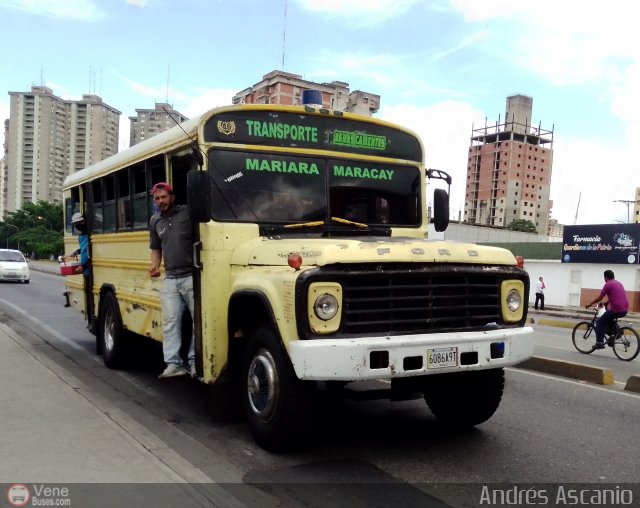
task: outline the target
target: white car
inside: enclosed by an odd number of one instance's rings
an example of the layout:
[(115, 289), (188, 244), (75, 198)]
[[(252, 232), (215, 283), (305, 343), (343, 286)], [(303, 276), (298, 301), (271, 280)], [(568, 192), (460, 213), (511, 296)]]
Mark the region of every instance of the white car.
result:
[(24, 283), (29, 283), (30, 279), (30, 272), (28, 263), (23, 254), (19, 250), (4, 249), (0, 249), (0, 281), (20, 281)]

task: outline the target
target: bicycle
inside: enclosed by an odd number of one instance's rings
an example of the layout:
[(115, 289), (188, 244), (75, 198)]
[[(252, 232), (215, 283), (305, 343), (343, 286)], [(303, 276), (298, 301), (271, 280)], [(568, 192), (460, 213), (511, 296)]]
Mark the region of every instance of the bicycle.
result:
[[(633, 361), (640, 351), (640, 340), (637, 332), (632, 328), (628, 326), (620, 326), (616, 317), (612, 325), (605, 330), (605, 334), (606, 344), (613, 349), (615, 356), (623, 361)], [(576, 324), (572, 333), (572, 340), (575, 347), (578, 351), (584, 354), (589, 354), (596, 350), (595, 345), (595, 324), (601, 314), (599, 311), (604, 308), (599, 306), (592, 308), (594, 315), (591, 321), (582, 321)]]

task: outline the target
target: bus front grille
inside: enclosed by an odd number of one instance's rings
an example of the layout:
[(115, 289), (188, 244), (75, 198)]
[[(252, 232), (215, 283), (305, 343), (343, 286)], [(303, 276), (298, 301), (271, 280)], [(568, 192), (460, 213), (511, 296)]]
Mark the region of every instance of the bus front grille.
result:
[(494, 275), (468, 274), (434, 274), (406, 273), (380, 276), (348, 277), (342, 281), (344, 293), (342, 333), (359, 335), (380, 333), (393, 335), (471, 329), (493, 326), (501, 322), (500, 293), (500, 280)]

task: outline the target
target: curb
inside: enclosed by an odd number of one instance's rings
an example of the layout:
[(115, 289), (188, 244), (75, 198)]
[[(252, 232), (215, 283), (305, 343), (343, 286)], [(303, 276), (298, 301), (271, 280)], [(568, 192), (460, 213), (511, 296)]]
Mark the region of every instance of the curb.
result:
[[(547, 373), (569, 378), (587, 381), (602, 385), (610, 385), (614, 383), (614, 379), (613, 372), (609, 369), (588, 365), (579, 364), (565, 361), (542, 357), (536, 357), (534, 356), (516, 365), (516, 367), (531, 370)], [(640, 376), (631, 376), (637, 378), (637, 391), (640, 392)]]
[(577, 323), (572, 321), (567, 321), (548, 319), (539, 319), (537, 324), (544, 326), (549, 326), (566, 328), (573, 329)]

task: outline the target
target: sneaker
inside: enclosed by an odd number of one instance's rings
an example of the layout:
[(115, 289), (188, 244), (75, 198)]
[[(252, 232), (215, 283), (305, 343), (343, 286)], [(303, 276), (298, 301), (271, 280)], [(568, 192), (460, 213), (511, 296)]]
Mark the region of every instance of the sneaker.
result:
[(197, 375), (196, 367), (195, 364), (190, 366), (190, 371), (191, 377), (195, 378)]
[(186, 370), (179, 366), (173, 364), (169, 364), (166, 368), (159, 376), (159, 379), (176, 377), (183, 376), (188, 374)]
[(605, 349), (605, 343), (603, 342), (596, 342), (594, 346), (594, 349)]

